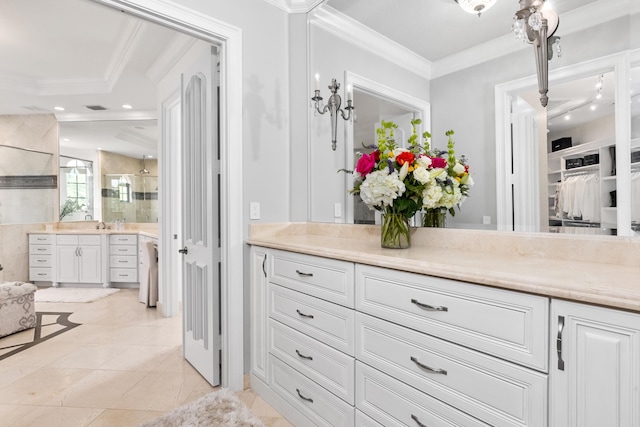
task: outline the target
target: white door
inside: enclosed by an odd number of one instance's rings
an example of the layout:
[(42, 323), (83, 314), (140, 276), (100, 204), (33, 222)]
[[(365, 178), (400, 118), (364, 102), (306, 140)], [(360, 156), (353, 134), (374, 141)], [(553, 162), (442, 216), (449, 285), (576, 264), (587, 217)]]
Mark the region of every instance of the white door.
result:
[(220, 290), (220, 268), (221, 258), (219, 224), (219, 177), (220, 165), (218, 152), (217, 117), (217, 55), (212, 47), (211, 52), (204, 54), (182, 77), (182, 189), (180, 201), (182, 207), (183, 265), (183, 341), (185, 358), (214, 386), (220, 384), (220, 351), (221, 347), (219, 294)]

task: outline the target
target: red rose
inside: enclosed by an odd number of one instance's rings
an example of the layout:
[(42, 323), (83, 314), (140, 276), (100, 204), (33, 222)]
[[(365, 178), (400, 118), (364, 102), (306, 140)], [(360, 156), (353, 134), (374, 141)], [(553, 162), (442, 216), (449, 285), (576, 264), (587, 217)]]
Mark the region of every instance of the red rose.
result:
[(414, 160), (415, 160), (415, 156), (413, 153), (409, 152), (401, 152), (400, 154), (395, 157), (395, 158), (399, 165), (404, 165), (404, 163), (409, 163), (409, 165), (413, 164)]
[(446, 159), (439, 157), (434, 157), (432, 158), (431, 159), (431, 167), (434, 168), (446, 168), (447, 164), (447, 163)]

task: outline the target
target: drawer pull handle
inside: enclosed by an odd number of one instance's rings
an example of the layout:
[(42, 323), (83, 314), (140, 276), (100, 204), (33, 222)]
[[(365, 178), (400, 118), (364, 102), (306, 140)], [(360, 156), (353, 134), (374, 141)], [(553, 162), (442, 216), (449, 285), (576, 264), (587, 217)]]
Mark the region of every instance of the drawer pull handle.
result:
[(311, 403), (313, 403), (313, 399), (309, 398), (308, 398), (304, 396), (300, 393), (299, 389), (296, 388), (297, 393), (300, 398)]
[(126, 263), (129, 261), (124, 260), (120, 260), (117, 262), (122, 263)]
[(420, 307), (427, 310), (432, 311), (437, 311), (448, 312), (448, 307), (442, 306), (433, 306), (422, 303), (415, 299), (411, 299), (411, 303), (415, 304)]
[(39, 248), (36, 250), (41, 251), (45, 251), (48, 249), (43, 248)]
[(298, 270), (296, 270), (296, 273), (301, 276), (308, 277), (313, 277), (313, 273), (308, 273), (302, 272)]
[(302, 354), (296, 349), (295, 352), (296, 350), (297, 355), (301, 358), (308, 360), (313, 360), (313, 357), (304, 355)]
[(309, 315), (301, 312), (301, 311), (297, 309), (296, 312), (301, 316), (307, 318), (313, 319), (314, 317), (313, 315)]
[(426, 425), (420, 422), (417, 416), (412, 414), (411, 417), (417, 424), (420, 427), (427, 427)]
[(434, 369), (418, 361), (415, 357), (411, 356), (410, 359), (413, 362), (421, 368), (429, 372), (430, 373), (447, 375), (447, 371), (443, 369)]
[(562, 357), (562, 335), (564, 327), (564, 316), (558, 316), (558, 330), (556, 342), (557, 349), (558, 365), (557, 363), (558, 370), (564, 371), (564, 361)]
[(37, 273), (38, 276), (45, 276), (48, 274), (46, 273)]
[(42, 263), (47, 262), (47, 260), (43, 260), (41, 259), (36, 262)]

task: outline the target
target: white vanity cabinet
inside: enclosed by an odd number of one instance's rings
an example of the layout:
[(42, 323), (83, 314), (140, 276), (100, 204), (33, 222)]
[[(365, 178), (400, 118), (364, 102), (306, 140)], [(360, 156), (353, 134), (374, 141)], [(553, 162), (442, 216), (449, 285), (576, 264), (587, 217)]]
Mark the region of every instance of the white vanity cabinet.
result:
[(554, 299), (552, 303), (551, 316), (550, 400), (550, 426), (555, 427), (640, 427), (640, 314)]
[(536, 296), (326, 258), (252, 246), (251, 253), (251, 386), (266, 400), (295, 425), (338, 426), (422, 426), (547, 426), (549, 298)]
[(54, 284), (55, 287), (58, 283), (104, 283), (103, 275), (104, 269), (103, 255), (104, 236), (84, 234), (77, 235), (65, 234), (55, 235), (56, 239), (56, 278)]
[(109, 237), (109, 281), (116, 283), (134, 283), (138, 282), (138, 236), (134, 234), (111, 234)]
[(46, 234), (29, 234), (29, 280), (35, 282), (51, 282), (54, 280), (55, 236)]

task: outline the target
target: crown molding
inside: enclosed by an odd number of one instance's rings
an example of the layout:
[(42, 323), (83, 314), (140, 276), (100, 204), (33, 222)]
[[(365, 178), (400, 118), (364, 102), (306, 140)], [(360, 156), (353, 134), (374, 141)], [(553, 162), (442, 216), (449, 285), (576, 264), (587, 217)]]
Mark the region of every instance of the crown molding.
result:
[(178, 33), (164, 51), (156, 59), (147, 70), (146, 75), (155, 83), (160, 82), (182, 58), (196, 42), (197, 40), (194, 38), (181, 33)]
[(111, 59), (106, 69), (104, 78), (111, 92), (117, 82), (126, 66), (129, 62), (137, 45), (139, 44), (141, 37), (149, 24), (143, 21), (129, 18), (124, 30), (123, 31), (113, 52)]
[(266, 2), (275, 6), (289, 13), (307, 13), (325, 0), (265, 0)]
[(56, 119), (60, 122), (66, 122), (70, 121), (74, 122), (95, 121), (135, 120), (153, 120), (157, 119), (157, 111), (153, 110), (120, 111), (108, 111), (89, 111), (85, 113), (55, 113)]
[(386, 37), (335, 9), (325, 5), (314, 10), (309, 19), (311, 24), (367, 51), (392, 62), (424, 78), (431, 79), (432, 69), (432, 63), (426, 59), (396, 42)]

